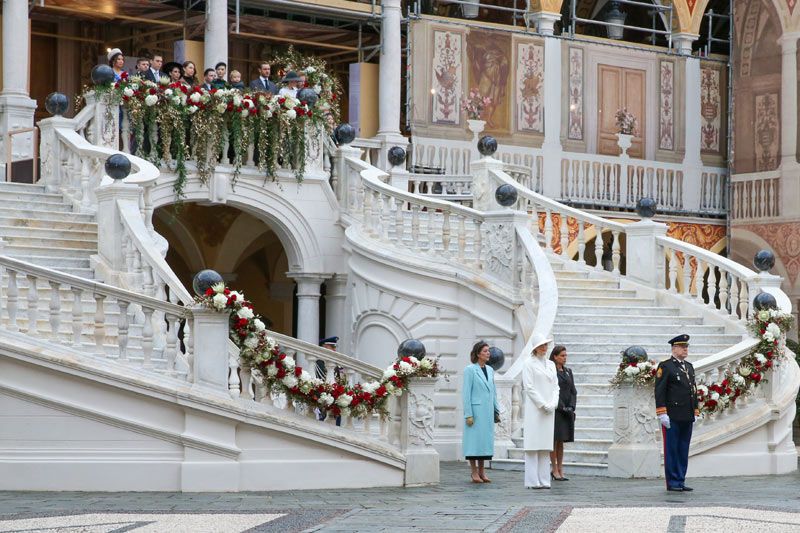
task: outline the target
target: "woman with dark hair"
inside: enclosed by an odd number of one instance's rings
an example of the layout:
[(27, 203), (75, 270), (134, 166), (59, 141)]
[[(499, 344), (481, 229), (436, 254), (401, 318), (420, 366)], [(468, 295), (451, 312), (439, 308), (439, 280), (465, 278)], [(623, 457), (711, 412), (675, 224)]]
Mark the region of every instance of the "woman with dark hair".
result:
[(169, 62), (164, 65), (163, 69), (169, 78), (169, 83), (182, 83), (183, 81), (184, 72), (182, 67), (179, 63), (175, 62)]
[(575, 413), (577, 394), (571, 369), (565, 366), (567, 358), (567, 348), (562, 345), (556, 345), (551, 352), (549, 359), (555, 364), (557, 373), (559, 389), (559, 396), (558, 405), (555, 412), (554, 429), (554, 448), (550, 455), (552, 468), (551, 477), (555, 480), (564, 481), (569, 479), (564, 477), (563, 464), (564, 442), (574, 442)]
[(480, 341), (473, 346), (470, 355), (471, 364), (465, 368), (462, 389), (462, 393), (465, 424), (462, 436), (462, 450), (471, 467), (471, 478), (473, 483), (491, 483), (490, 479), (486, 475), (484, 469), (484, 461), (492, 459), (494, 448), (494, 426), (499, 410), (497, 401), (492, 369), (487, 363), (490, 357), (489, 346), (486, 342)]
[(196, 72), (196, 68), (195, 64), (191, 61), (186, 60), (183, 64), (183, 80), (188, 86), (193, 87), (197, 85)]
[(107, 55), (109, 64), (114, 72), (115, 81), (119, 81), (124, 71), (124, 62), (125, 58), (122, 52), (119, 48), (110, 49)]

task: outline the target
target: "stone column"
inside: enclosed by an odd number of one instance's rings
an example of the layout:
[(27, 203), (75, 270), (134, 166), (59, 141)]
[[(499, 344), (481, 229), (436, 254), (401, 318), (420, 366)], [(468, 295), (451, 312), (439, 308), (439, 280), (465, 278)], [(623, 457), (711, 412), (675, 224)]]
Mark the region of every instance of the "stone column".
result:
[(321, 284), (329, 275), (314, 273), (306, 273), (290, 272), (286, 275), (295, 280), (297, 287), (297, 338), (304, 341), (317, 345), (319, 340), (319, 321), (320, 309), (319, 305), (321, 295), (320, 288)]
[(221, 61), (228, 64), (228, 29), (227, 0), (207, 0), (206, 7), (206, 24), (205, 31), (204, 64), (202, 67), (198, 64), (198, 74), (201, 79), (203, 71), (207, 68), (214, 68), (215, 64)]
[[(562, 65), (561, 40), (551, 36), (545, 37), (544, 54), (544, 119), (545, 135), (542, 147), (542, 151), (544, 155), (543, 167), (543, 194), (554, 199), (561, 199), (561, 156), (562, 148), (560, 140), (561, 130), (562, 86)], [(539, 18), (540, 28), (543, 21), (548, 22), (548, 18)], [(541, 12), (541, 16), (547, 15)]]
[(436, 378), (411, 378), (409, 382), (409, 391), (400, 398), (401, 412), (401, 448), (406, 457), (405, 486), (416, 486), (434, 484), (439, 483), (439, 455), (434, 446), (434, 435), (435, 411), (434, 402)]
[(345, 320), (345, 308), (347, 289), (347, 274), (342, 273), (338, 273), (325, 282), (326, 286), (326, 293), (325, 297), (326, 305), (325, 337), (335, 336), (345, 337), (345, 330), (348, 325)]
[(401, 88), (402, 82), (401, 5), (401, 0), (383, 0), (381, 4), (382, 8), (381, 29), (381, 47), (379, 67), (379, 125), (377, 135), (382, 141), (378, 162), (372, 162), (381, 169), (386, 170), (390, 168), (387, 156), (387, 150), (392, 146), (398, 146), (407, 150), (408, 142), (400, 133)]
[(680, 55), (692, 55), (692, 45), (699, 37), (699, 35), (685, 32), (680, 32), (672, 34), (673, 47)]
[(799, 33), (790, 33), (782, 36), (779, 41), (782, 49), (781, 94), (781, 167), (793, 167), (798, 166), (796, 156), (798, 114), (797, 95), (797, 86), (798, 80), (796, 56)]
[[(29, 97), (28, 84), (28, 75), (30, 68), (30, 22), (28, 16), (29, 1), (24, 0), (3, 0), (2, 23), (2, 59), (3, 87), (0, 96), (0, 132), (3, 136), (10, 131), (33, 127), (34, 114), (37, 104)], [(12, 160), (27, 159), (33, 155), (32, 133), (16, 135), (13, 143)], [(0, 152), (0, 160), (5, 162), (7, 151), (5, 145)]]
[[(697, 57), (686, 56), (684, 67), (684, 122), (685, 140), (683, 166), (684, 164), (684, 208), (689, 211), (696, 211), (700, 209), (702, 160), (701, 155), (701, 132), (702, 126), (701, 103), (701, 78), (700, 61)], [(687, 49), (691, 50), (690, 42)]]

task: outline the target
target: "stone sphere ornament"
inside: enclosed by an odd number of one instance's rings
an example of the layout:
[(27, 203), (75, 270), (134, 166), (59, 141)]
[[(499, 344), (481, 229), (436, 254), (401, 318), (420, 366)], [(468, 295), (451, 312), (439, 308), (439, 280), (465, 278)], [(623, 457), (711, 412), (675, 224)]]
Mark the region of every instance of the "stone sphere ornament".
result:
[(313, 109), (319, 99), (319, 97), (313, 89), (309, 88), (304, 88), (298, 92), (296, 96), (298, 100), (305, 103), (309, 109)]
[(778, 305), (776, 299), (771, 293), (761, 292), (754, 297), (753, 304), (754, 308), (759, 311), (763, 310), (767, 310), (778, 309)]
[(388, 160), (392, 166), (396, 167), (401, 166), (405, 162), (406, 156), (406, 151), (402, 147), (398, 146), (392, 146), (388, 151)]
[(52, 92), (45, 98), (45, 108), (50, 115), (61, 116), (69, 109), (69, 101), (66, 95), (58, 92)]
[(497, 151), (498, 147), (497, 141), (494, 137), (486, 135), (480, 138), (477, 145), (479, 153), (485, 157), (488, 157), (492, 155)]
[(96, 85), (109, 85), (114, 82), (114, 72), (112, 68), (107, 65), (101, 64), (94, 67), (91, 72), (91, 78), (92, 82)]
[(623, 361), (628, 364), (633, 363), (637, 363), (646, 361), (648, 357), (646, 350), (643, 347), (634, 345), (627, 348), (622, 352)]
[(655, 200), (649, 197), (645, 197), (638, 200), (636, 206), (636, 211), (639, 216), (643, 218), (652, 218), (656, 213), (656, 207), (657, 205)]
[(759, 272), (766, 272), (770, 270), (774, 267), (775, 263), (775, 258), (774, 253), (770, 250), (759, 250), (755, 255), (753, 260), (753, 264)]
[(334, 132), (334, 136), (336, 141), (338, 145), (346, 145), (351, 143), (355, 139), (356, 135), (355, 129), (348, 123), (343, 123), (335, 128)]
[(421, 360), (426, 354), (426, 350), (424, 344), (420, 341), (416, 339), (406, 339), (399, 345), (397, 353), (398, 357), (414, 357)]
[(495, 198), (498, 204), (504, 207), (510, 207), (516, 203), (518, 196), (517, 189), (510, 184), (502, 184), (495, 190)]
[(487, 363), (490, 367), (492, 367), (495, 371), (499, 371), (503, 366), (505, 361), (505, 357), (504, 353), (500, 348), (493, 346), (489, 347), (490, 357)]
[(199, 272), (194, 276), (192, 284), (194, 292), (199, 296), (205, 295), (206, 290), (218, 283), (223, 282), (223, 279), (221, 275), (215, 271), (210, 269), (206, 269)]
[(123, 180), (130, 174), (131, 168), (131, 164), (129, 159), (124, 154), (118, 153), (110, 156), (105, 163), (105, 171), (108, 176), (115, 180)]

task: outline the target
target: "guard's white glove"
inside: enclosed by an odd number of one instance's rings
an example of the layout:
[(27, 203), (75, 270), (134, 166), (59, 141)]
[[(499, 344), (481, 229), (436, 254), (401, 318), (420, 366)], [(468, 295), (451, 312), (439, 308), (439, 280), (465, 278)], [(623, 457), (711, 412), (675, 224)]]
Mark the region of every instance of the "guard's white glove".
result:
[(666, 414), (660, 414), (662, 415), (658, 415), (659, 420), (662, 426), (664, 426), (666, 429), (670, 429), (671, 425), (669, 416)]

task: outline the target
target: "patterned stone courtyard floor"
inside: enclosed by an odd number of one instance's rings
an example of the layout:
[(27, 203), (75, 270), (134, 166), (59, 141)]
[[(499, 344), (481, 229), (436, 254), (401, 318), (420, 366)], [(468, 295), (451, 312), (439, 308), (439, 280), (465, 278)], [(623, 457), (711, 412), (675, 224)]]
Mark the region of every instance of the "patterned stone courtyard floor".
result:
[(520, 472), (489, 471), (493, 484), (478, 485), (470, 483), (465, 463), (443, 463), (441, 484), (435, 487), (250, 493), (64, 493), (0, 492), (0, 532), (51, 533), (134, 533), (301, 532), (400, 532), (479, 531), (513, 533), (524, 532), (584, 532), (597, 533), (630, 531), (663, 532), (800, 532), (800, 474), (766, 477), (708, 478), (690, 479), (693, 493), (667, 493), (662, 480), (617, 480), (605, 478), (571, 476), (568, 482), (553, 482), (552, 490), (525, 490)]

